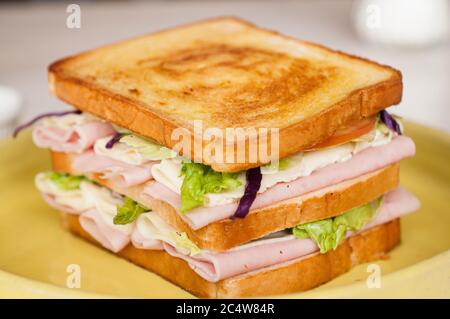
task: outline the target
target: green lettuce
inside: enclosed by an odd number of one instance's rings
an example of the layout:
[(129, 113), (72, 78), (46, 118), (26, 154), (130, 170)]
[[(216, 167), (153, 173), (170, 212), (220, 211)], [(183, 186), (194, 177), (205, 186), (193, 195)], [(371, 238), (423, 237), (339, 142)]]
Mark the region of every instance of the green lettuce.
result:
[(138, 217), (142, 213), (150, 211), (151, 210), (128, 197), (125, 197), (123, 202), (121, 205), (117, 205), (117, 213), (113, 219), (113, 223), (117, 225), (123, 225), (131, 223), (135, 221)]
[(381, 205), (382, 197), (369, 203), (353, 209), (339, 216), (305, 224), (299, 225), (293, 228), (293, 234), (298, 238), (311, 238), (319, 247), (321, 253), (325, 253), (332, 249), (335, 249), (343, 242), (348, 231), (357, 231), (364, 227), (375, 215)]
[(176, 152), (170, 149), (148, 140), (140, 137), (133, 134), (127, 134), (120, 139), (120, 142), (137, 149), (138, 152), (147, 158), (154, 160), (159, 160), (173, 158), (177, 156)]
[(185, 249), (189, 251), (191, 256), (200, 253), (200, 249), (194, 242), (190, 240), (185, 232), (180, 232), (174, 231), (173, 234), (176, 244), (177, 247), (180, 247)]
[(52, 171), (47, 173), (47, 177), (55, 184), (61, 189), (66, 191), (79, 189), (80, 187), (80, 183), (85, 180), (88, 180), (83, 176), (76, 176), (64, 173), (56, 172)]
[(234, 190), (242, 184), (237, 178), (239, 174), (235, 174), (215, 172), (210, 166), (189, 162), (184, 162), (182, 165), (181, 174), (184, 178), (181, 188), (181, 212), (184, 213), (198, 206), (202, 206), (204, 202), (205, 194), (210, 193), (219, 193), (230, 190)]
[(120, 133), (125, 134), (132, 134), (133, 132), (127, 129), (114, 124), (110, 124), (113, 126), (114, 130)]
[(346, 231), (346, 227), (342, 226), (336, 226), (331, 218), (296, 226), (293, 229), (293, 234), (298, 238), (310, 238), (319, 246), (321, 254), (335, 248), (342, 242), (345, 237)]
[(281, 171), (285, 170), (290, 166), (290, 162), (289, 158), (285, 158), (278, 161), (270, 162), (270, 163), (263, 166), (263, 169), (267, 169), (269, 171)]
[(382, 134), (386, 136), (387, 136), (393, 133), (392, 132), (381, 120), (379, 115), (378, 114), (376, 121), (375, 128)]

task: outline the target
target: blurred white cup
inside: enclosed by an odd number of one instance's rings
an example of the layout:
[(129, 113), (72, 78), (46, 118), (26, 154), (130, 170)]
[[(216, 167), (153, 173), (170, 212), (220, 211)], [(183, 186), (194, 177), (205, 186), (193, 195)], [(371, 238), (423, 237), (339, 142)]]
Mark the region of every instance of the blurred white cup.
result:
[(418, 47), (430, 45), (447, 40), (450, 22), (449, 3), (447, 0), (360, 0), (353, 3), (353, 21), (359, 36), (372, 42), (396, 46)]
[(17, 120), (20, 113), (22, 102), (22, 98), (18, 91), (10, 87), (0, 85), (0, 138), (3, 138), (7, 136), (12, 134), (14, 129), (17, 124)]

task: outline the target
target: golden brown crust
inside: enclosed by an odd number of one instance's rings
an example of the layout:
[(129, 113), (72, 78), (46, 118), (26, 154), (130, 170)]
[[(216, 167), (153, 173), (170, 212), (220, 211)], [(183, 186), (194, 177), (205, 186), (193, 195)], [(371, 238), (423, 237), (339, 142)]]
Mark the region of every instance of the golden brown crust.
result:
[[(183, 128), (192, 133), (191, 119), (202, 119), (205, 128), (212, 127), (223, 129), (227, 127), (261, 127), (280, 128), (280, 159), (308, 148), (332, 135), (337, 129), (366, 118), (389, 106), (400, 102), (402, 93), (402, 77), (400, 72), (392, 68), (364, 59), (285, 36), (273, 31), (259, 28), (248, 22), (235, 18), (219, 18), (176, 28), (101, 48), (55, 62), (49, 68), (49, 86), (54, 95), (80, 109), (91, 113), (157, 141), (169, 147), (174, 147), (178, 142), (170, 137), (176, 128)], [(210, 27), (225, 34), (220, 41), (215, 38), (195, 39), (182, 45), (176, 50), (169, 50), (161, 43), (161, 55), (138, 59), (135, 66), (130, 66), (130, 61), (112, 64), (117, 70), (112, 70), (111, 66), (92, 70), (103, 52), (113, 52), (127, 46), (137, 45), (136, 51), (143, 52), (145, 38), (166, 37), (175, 32), (185, 32), (189, 38), (191, 28), (204, 29)], [(214, 163), (211, 158), (204, 157), (202, 161), (218, 171), (234, 172), (261, 165), (260, 159), (250, 164), (247, 144), (246, 163)], [(227, 37), (234, 27), (238, 32), (248, 33), (258, 38), (254, 43), (245, 45)], [(368, 72), (366, 78), (375, 77), (366, 84), (358, 80), (340, 93), (332, 91), (350, 81), (350, 74)], [(293, 53), (295, 44), (299, 50), (314, 51), (311, 56), (299, 57)], [(357, 64), (368, 70), (354, 72), (348, 71), (350, 64)], [(264, 43), (265, 38), (275, 38), (283, 42), (276, 46)], [(158, 84), (148, 83), (148, 78), (158, 78)], [(248, 82), (236, 84), (232, 81), (243, 78)], [(113, 85), (118, 81), (124, 81), (119, 88)], [(319, 106), (324, 100), (330, 100), (330, 104)], [(336, 59), (343, 60), (346, 64), (337, 64)], [(328, 97), (328, 91), (330, 95), (343, 96), (339, 98)], [(204, 147), (209, 142), (202, 139)], [(208, 61), (208, 68), (202, 67)], [(231, 74), (229, 79), (223, 74)], [(194, 157), (193, 153), (184, 155)]]
[[(350, 209), (364, 204), (396, 188), (399, 182), (399, 162), (392, 165), (354, 180), (344, 182), (327, 189), (280, 202), (264, 208), (252, 211), (246, 218), (232, 221), (228, 219), (213, 223), (194, 231), (181, 217), (172, 206), (165, 202), (158, 200), (150, 200), (139, 196), (142, 189), (141, 185), (127, 190), (114, 188), (103, 180), (93, 176), (89, 176), (98, 182), (111, 188), (115, 191), (128, 196), (152, 208), (168, 223), (177, 229), (187, 233), (190, 239), (194, 241), (199, 247), (216, 251), (223, 251), (280, 230), (295, 226), (299, 224), (322, 219), (338, 215)], [(52, 162), (55, 170), (70, 173), (76, 173), (72, 170), (70, 155), (52, 152)]]
[[(351, 269), (354, 265), (378, 259), (400, 243), (400, 222), (398, 218), (390, 222), (375, 227), (348, 239), (335, 250), (324, 254), (316, 254), (303, 258), (233, 277), (214, 283), (208, 282), (195, 273), (184, 260), (171, 256), (163, 251), (142, 250), (129, 245), (121, 251), (117, 255), (159, 275), (197, 296), (209, 298), (233, 298), (284, 294), (308, 290), (327, 282)], [(82, 229), (78, 221), (78, 216), (66, 214), (62, 214), (64, 225), (73, 233), (98, 245), (94, 239)]]

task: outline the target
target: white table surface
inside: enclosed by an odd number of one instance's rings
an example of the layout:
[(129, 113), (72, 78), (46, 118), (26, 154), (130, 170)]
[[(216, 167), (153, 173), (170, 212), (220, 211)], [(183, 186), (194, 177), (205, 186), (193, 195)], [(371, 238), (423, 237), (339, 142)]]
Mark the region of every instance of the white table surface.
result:
[(147, 2), (133, 1), (108, 3), (104, 1), (94, 3), (81, 1), (81, 29), (67, 29), (66, 24), (66, 3), (44, 3), (0, 4), (0, 84), (11, 86), (19, 90), (24, 99), (23, 110), (20, 115), (21, 122), (35, 115), (47, 111), (68, 108), (62, 103), (48, 93), (46, 69), (50, 62), (67, 55), (129, 37), (204, 18), (225, 15), (236, 15), (250, 20), (257, 24), (300, 38), (324, 44), (330, 47), (372, 59), (382, 63), (391, 65), (401, 70), (404, 77), (404, 94), (403, 101), (394, 112), (414, 121), (450, 131), (450, 45), (449, 41), (429, 48), (410, 50), (379, 47), (365, 43), (356, 36), (351, 24), (351, 1), (167, 1)]

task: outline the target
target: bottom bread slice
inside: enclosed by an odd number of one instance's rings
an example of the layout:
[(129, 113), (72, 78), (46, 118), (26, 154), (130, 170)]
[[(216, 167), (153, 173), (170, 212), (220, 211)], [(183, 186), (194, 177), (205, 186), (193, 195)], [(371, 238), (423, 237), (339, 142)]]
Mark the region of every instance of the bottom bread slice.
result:
[[(192, 270), (187, 262), (179, 258), (174, 257), (162, 250), (148, 250), (138, 249), (130, 244), (121, 251), (117, 255), (159, 275), (197, 296), (211, 298), (227, 298), (260, 296), (281, 294), (304, 291), (320, 285), (348, 271), (355, 265), (375, 260), (381, 257), (400, 243), (400, 222), (398, 218), (387, 223), (372, 228), (349, 238), (336, 249), (323, 254), (317, 253), (283, 263), (222, 280), (216, 283), (208, 282)], [(78, 221), (78, 216), (62, 213), (63, 223), (71, 232), (87, 240), (99, 245), (88, 233), (83, 230)]]

